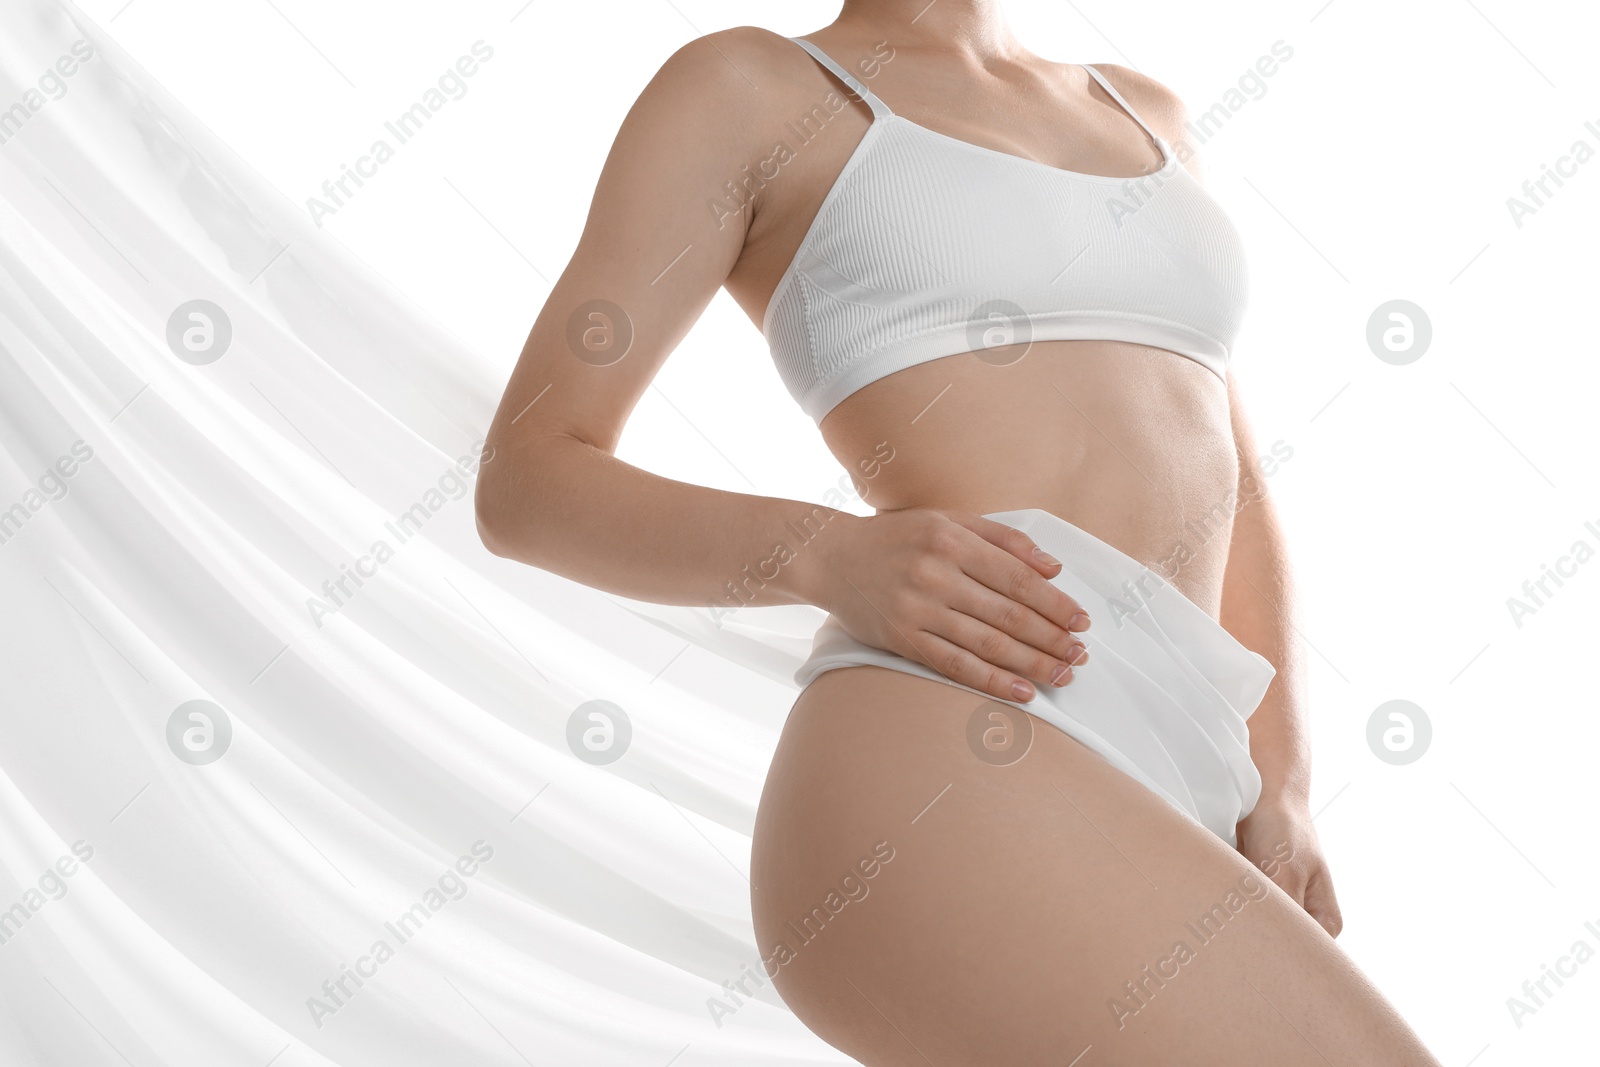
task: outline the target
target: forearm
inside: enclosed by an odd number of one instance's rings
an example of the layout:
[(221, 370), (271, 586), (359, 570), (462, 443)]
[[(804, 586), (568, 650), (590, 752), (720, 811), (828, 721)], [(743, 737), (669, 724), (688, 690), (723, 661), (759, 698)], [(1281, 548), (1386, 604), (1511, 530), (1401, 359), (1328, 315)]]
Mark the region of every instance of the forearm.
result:
[(653, 475), (571, 436), (550, 435), (510, 444), (490, 440), (494, 458), (483, 465), (476, 492), (479, 531), (491, 551), (611, 593), (649, 602), (725, 608), (820, 602), (821, 546), (837, 531), (860, 517), (834, 508), (790, 500), (716, 490)]
[[(1310, 750), (1305, 721), (1305, 682), (1302, 646), (1294, 628), (1295, 608), (1294, 586), (1284, 537), (1271, 502), (1258, 488), (1255, 499), (1249, 499), (1236, 514), (1224, 581), (1221, 624), (1245, 646), (1269, 659), (1277, 672), (1262, 702), (1249, 719), (1250, 752), (1262, 778), (1262, 803), (1275, 802), (1302, 808), (1309, 802)], [(1244, 484), (1262, 485), (1258, 472)]]

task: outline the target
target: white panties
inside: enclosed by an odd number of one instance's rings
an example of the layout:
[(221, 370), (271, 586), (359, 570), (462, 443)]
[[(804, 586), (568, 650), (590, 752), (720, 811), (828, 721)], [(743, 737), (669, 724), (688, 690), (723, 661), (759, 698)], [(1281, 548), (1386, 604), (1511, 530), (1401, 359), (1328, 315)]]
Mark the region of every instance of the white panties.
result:
[[(1252, 810), (1261, 792), (1261, 778), (1249, 755), (1247, 719), (1257, 707), (1276, 672), (1270, 661), (1243, 646), (1206, 612), (1145, 565), (1044, 509), (991, 513), (986, 517), (1021, 530), (1064, 565), (1052, 583), (1075, 599), (1091, 617), (1091, 629), (1077, 635), (1089, 651), (1089, 660), (1065, 687), (1036, 686), (1037, 696), (1027, 704), (1003, 700), (1062, 730), (1229, 843), (1236, 845), (1235, 824)], [(859, 665), (877, 665), (953, 685), (995, 699), (952, 681), (931, 667), (852, 639), (830, 615), (816, 633), (811, 654), (793, 678), (803, 688), (825, 670)]]

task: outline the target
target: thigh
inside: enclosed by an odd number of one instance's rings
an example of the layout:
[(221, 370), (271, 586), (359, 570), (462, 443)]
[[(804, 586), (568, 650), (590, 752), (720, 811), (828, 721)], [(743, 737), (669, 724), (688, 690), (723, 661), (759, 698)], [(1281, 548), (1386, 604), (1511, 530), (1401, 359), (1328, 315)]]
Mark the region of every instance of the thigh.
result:
[(803, 691), (784, 729), (758, 810), (752, 853), (752, 903), (757, 939), (768, 972), (786, 1003), (819, 1036), (867, 1065), (1067, 1065), (1087, 1049), (1082, 1067), (1122, 1064), (1249, 1065), (1433, 1065), (1437, 1062), (1360, 971), (1317, 923), (1232, 848), (1055, 728), (1034, 719), (1026, 754), (998, 757), (971, 722), (986, 700), (965, 691), (880, 667), (829, 670)]

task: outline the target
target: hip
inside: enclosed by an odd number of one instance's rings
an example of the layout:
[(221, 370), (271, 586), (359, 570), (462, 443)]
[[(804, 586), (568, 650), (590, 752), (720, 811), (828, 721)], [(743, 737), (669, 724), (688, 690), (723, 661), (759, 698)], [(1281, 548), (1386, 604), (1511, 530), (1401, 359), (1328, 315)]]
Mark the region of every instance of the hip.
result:
[(1148, 566), (1048, 511), (1027, 510), (990, 513), (987, 517), (1022, 530), (1064, 564), (1053, 583), (1086, 608), (1093, 625), (1078, 635), (1089, 651), (1089, 661), (1064, 688), (1042, 688), (1031, 702), (1001, 701), (952, 681), (925, 664), (856, 641), (830, 616), (817, 631), (810, 655), (793, 677), (803, 690), (826, 672), (857, 666), (880, 667), (961, 691), (970, 707), (973, 754), (985, 759), (984, 746), (1013, 744), (1037, 722), (1064, 732), (1232, 844), (1235, 823), (1251, 810), (1260, 792), (1260, 777), (1250, 759), (1247, 720), (1262, 699), (1276, 671), (1266, 659), (1244, 647), (1212, 617)]

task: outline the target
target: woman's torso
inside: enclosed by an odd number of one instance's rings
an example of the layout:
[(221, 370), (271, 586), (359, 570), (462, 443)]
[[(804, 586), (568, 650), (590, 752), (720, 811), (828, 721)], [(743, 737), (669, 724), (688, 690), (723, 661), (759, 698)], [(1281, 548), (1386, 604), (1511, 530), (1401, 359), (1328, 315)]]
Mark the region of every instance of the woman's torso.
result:
[[(1173, 352), (1123, 341), (1040, 340), (929, 360), (883, 376), (845, 397), (819, 423), (824, 441), (853, 477), (867, 503), (880, 511), (927, 507), (987, 512), (1027, 508), (1048, 510), (1150, 565), (1213, 616), (1218, 612), (1239, 471), (1224, 380), (1203, 364)], [(1071, 68), (1048, 67), (1007, 112), (1009, 132), (979, 118), (936, 109), (957, 94), (931, 67), (900, 47), (896, 54), (913, 60), (872, 84), (903, 118), (950, 136), (1083, 174), (1138, 176), (1158, 169), (1161, 153), (1132, 118), (1070, 77)], [(865, 104), (857, 101), (762, 188), (740, 259), (725, 286), (758, 325), (828, 191), (873, 119)], [(816, 96), (820, 81), (837, 90), (836, 81), (790, 42), (778, 42), (795, 53), (796, 79), (774, 79), (799, 112)], [(834, 57), (870, 53), (871, 42), (814, 41)]]

